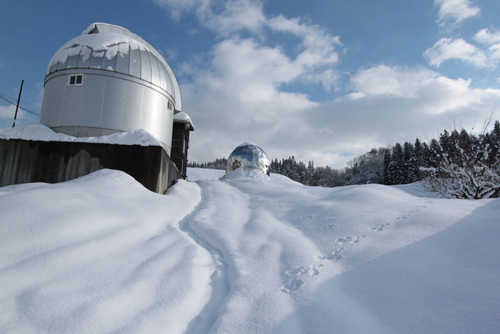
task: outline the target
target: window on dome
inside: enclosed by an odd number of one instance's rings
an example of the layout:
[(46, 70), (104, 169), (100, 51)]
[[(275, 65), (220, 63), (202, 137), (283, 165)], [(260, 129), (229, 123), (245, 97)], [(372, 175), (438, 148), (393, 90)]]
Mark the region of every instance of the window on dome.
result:
[(79, 74), (77, 75), (70, 75), (69, 78), (68, 85), (72, 86), (73, 85), (82, 85), (83, 83), (83, 74)]

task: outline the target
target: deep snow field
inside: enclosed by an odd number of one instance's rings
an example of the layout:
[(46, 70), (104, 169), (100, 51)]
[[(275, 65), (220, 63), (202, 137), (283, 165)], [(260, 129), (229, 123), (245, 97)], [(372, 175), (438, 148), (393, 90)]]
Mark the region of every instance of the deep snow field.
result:
[(500, 333), (500, 199), (473, 201), (442, 199), (419, 188), (418, 184), (395, 187), (369, 185), (332, 188), (307, 187), (274, 173), (268, 178), (262, 174), (236, 171), (224, 179), (222, 170), (187, 169), (190, 182), (180, 181), (163, 196), (150, 192), (128, 175), (118, 171), (102, 170), (69, 182), (54, 184), (35, 183), (0, 188), (0, 333), (361, 333)]

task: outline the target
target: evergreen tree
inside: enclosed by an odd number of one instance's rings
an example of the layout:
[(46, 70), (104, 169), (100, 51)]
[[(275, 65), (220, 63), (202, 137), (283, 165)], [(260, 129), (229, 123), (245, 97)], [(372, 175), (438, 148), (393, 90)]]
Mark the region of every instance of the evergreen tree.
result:
[(485, 149), (488, 156), (488, 165), (492, 168), (498, 170), (500, 167), (500, 121), (495, 121), (493, 130), (490, 133), (486, 135), (485, 142)]
[(440, 162), (440, 157), (442, 153), (442, 151), (441, 147), (439, 143), (436, 139), (432, 139), (430, 144), (429, 153), (430, 157), (429, 162), (429, 166), (427, 167), (436, 168)]
[(405, 165), (404, 166), (404, 172), (406, 176), (406, 181), (405, 179), (404, 183), (408, 183), (413, 182), (411, 179), (409, 168), (410, 168), (410, 162), (412, 154), (414, 149), (412, 144), (408, 142), (405, 142), (403, 146), (403, 153)]
[(385, 185), (390, 185), (391, 183), (389, 182), (391, 182), (389, 174), (389, 167), (392, 159), (391, 155), (391, 151), (390, 149), (386, 149), (384, 155), (384, 176), (383, 181)]
[(432, 160), (431, 156), (431, 152), (430, 148), (428, 144), (424, 142), (423, 144), (422, 142), (422, 161), (421, 166), (426, 168), (431, 166), (431, 162)]
[(422, 146), (418, 138), (417, 138), (409, 161), (408, 164), (408, 182), (414, 182), (419, 181), (421, 180), (420, 169), (423, 165), (423, 157)]
[(407, 174), (406, 165), (404, 160), (404, 156), (403, 149), (400, 143), (396, 143), (394, 147), (393, 146), (391, 163), (389, 165), (389, 184), (395, 185), (400, 184), (405, 184), (407, 180)]
[(403, 153), (405, 162), (409, 162), (414, 149), (412, 144), (408, 142), (405, 142), (403, 146)]

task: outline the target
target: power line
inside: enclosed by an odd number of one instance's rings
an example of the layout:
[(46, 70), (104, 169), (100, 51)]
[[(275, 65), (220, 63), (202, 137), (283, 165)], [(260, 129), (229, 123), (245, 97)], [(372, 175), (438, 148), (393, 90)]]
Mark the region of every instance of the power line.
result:
[[(33, 107), (36, 109), (40, 109), (40, 105), (31, 103), (24, 101), (21, 100), (20, 104), (23, 104), (28, 106)], [(0, 93), (0, 96), (4, 96), (3, 97), (8, 99), (12, 101), (16, 101), (17, 99), (17, 97), (14, 97), (6, 95), (7, 94)]]
[[(36, 112), (29, 110), (20, 106), (19, 107), (19, 108), (27, 112), (35, 115), (40, 116), (40, 113), (36, 113)], [(13, 105), (15, 105), (17, 104), (9, 100), (1, 94), (0, 93), (0, 98), (4, 100)]]

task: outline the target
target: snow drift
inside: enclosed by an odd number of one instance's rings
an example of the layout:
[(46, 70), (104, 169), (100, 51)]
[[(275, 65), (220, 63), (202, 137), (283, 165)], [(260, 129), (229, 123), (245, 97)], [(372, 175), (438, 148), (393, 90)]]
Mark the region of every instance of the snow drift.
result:
[(184, 333), (491, 333), (499, 329), (500, 289), (500, 200), (465, 201), (434, 198), (412, 186), (392, 187), (373, 185), (327, 188), (307, 187), (279, 175), (261, 178), (245, 173), (220, 178), (225, 172), (188, 168), (189, 182), (180, 181), (164, 196), (150, 193), (122, 172), (104, 170), (76, 180), (56, 185), (30, 184), (0, 188), (0, 249), (2, 256), (0, 260), (0, 331), (7, 333), (81, 332)]

